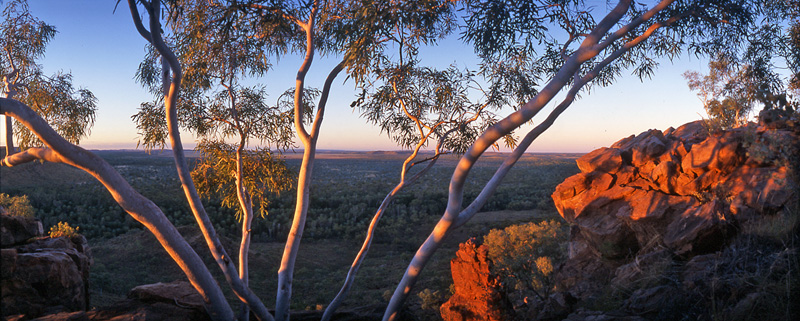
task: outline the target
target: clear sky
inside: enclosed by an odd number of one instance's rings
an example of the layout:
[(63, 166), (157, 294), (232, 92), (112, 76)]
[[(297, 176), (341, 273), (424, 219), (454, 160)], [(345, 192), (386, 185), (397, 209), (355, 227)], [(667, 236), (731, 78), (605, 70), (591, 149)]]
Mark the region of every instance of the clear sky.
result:
[[(31, 13), (57, 28), (58, 33), (47, 49), (47, 54), (42, 63), (47, 74), (62, 70), (72, 72), (74, 85), (91, 90), (98, 98), (97, 119), (90, 136), (80, 144), (90, 149), (134, 149), (139, 136), (131, 119), (140, 103), (152, 100), (149, 93), (134, 81), (135, 71), (145, 51), (145, 41), (136, 32), (124, 0), (114, 14), (115, 0), (97, 1), (29, 0)], [(653, 128), (662, 130), (700, 119), (705, 113), (697, 96), (689, 90), (681, 74), (687, 70), (706, 71), (706, 61), (685, 55), (674, 63), (664, 61), (652, 79), (641, 82), (634, 76), (626, 76), (610, 87), (595, 89), (577, 101), (529, 148), (528, 152), (586, 152), (611, 144), (621, 138)], [(344, 82), (345, 77), (340, 76), (333, 88), (318, 144), (318, 149), (363, 150), (395, 150), (399, 148), (376, 127), (367, 124), (349, 105), (357, 92), (351, 82)], [(458, 67), (475, 67), (476, 59), (471, 48), (453, 36), (434, 47), (422, 49), (422, 59), (424, 64), (442, 67), (455, 63)], [(280, 60), (275, 69), (261, 80), (271, 92), (272, 104), (284, 90), (294, 86), (294, 76), (300, 62), (299, 57), (288, 57)], [(307, 78), (308, 86), (321, 88), (325, 77), (334, 64), (333, 60), (317, 58)], [(188, 147), (192, 147), (190, 135), (184, 134)], [(543, 112), (550, 112), (556, 103), (552, 103)], [(605, 10), (602, 4), (597, 10)]]

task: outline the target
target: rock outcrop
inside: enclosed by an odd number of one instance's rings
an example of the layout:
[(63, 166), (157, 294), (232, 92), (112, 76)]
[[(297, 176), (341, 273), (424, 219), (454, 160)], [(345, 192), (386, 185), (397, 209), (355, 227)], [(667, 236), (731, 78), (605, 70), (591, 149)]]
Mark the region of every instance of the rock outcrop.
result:
[(511, 305), (500, 286), (500, 277), (490, 272), (491, 260), (489, 260), (486, 246), (475, 244), (474, 240), (468, 240), (467, 242), (460, 244), (455, 258), (451, 259), (451, 269), (454, 282), (455, 292), (451, 298), (440, 307), (441, 316), (446, 321), (464, 321), (471, 320), (500, 321), (509, 319), (508, 313), (511, 309)]
[[(619, 303), (617, 313), (654, 319), (667, 319), (686, 312), (684, 302), (687, 298), (701, 299), (703, 291), (719, 291), (702, 284), (705, 277), (719, 277), (723, 271), (714, 271), (722, 266), (749, 259), (743, 254), (731, 254), (737, 250), (748, 251), (747, 246), (770, 246), (769, 238), (752, 231), (768, 222), (791, 225), (783, 228), (795, 236), (798, 197), (796, 171), (800, 134), (797, 127), (767, 128), (756, 124), (712, 134), (698, 121), (664, 131), (652, 130), (622, 139), (611, 146), (593, 151), (576, 160), (581, 173), (567, 179), (557, 187), (552, 196), (559, 213), (571, 226), (568, 261), (556, 272), (557, 288), (587, 303), (608, 300), (610, 296)], [(751, 301), (760, 294), (742, 288), (728, 304)], [(731, 318), (737, 308), (730, 308), (717, 314)], [(737, 239), (744, 232), (751, 233), (747, 242)], [(776, 249), (763, 255), (777, 254), (782, 249)], [(766, 272), (770, 266), (756, 268)], [(595, 312), (583, 310), (584, 315)]]
[(82, 236), (52, 238), (44, 237), (41, 223), (35, 219), (11, 216), (2, 216), (2, 233), (3, 237), (2, 260), (2, 316), (23, 315), (29, 318), (59, 312), (85, 310), (89, 305), (88, 283), (89, 279), (89, 267), (92, 263), (91, 253), (86, 239)]
[(0, 216), (0, 246), (4, 248), (23, 243), (33, 238), (43, 236), (43, 227), (41, 221), (19, 216), (12, 216), (4, 214)]

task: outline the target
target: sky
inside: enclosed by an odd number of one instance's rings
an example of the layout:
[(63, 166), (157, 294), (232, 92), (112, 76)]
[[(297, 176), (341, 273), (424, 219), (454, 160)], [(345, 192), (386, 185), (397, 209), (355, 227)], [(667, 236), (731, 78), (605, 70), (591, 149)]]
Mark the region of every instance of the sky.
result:
[[(99, 100), (96, 121), (89, 137), (81, 141), (81, 146), (88, 149), (135, 149), (139, 136), (131, 117), (142, 102), (152, 101), (152, 96), (134, 80), (136, 69), (144, 55), (146, 42), (136, 31), (124, 0), (114, 14), (115, 1), (74, 0), (29, 0), (31, 14), (56, 27), (58, 33), (47, 48), (46, 56), (41, 62), (47, 75), (60, 70), (72, 72), (74, 86), (91, 90)], [(706, 117), (701, 101), (689, 89), (681, 75), (688, 70), (707, 71), (707, 61), (685, 55), (675, 62), (663, 61), (652, 79), (642, 82), (633, 75), (623, 76), (612, 86), (594, 89), (572, 104), (546, 133), (541, 135), (527, 152), (558, 152), (583, 153), (609, 145), (622, 138), (651, 129), (663, 130)], [(318, 143), (318, 149), (367, 151), (372, 150), (399, 150), (396, 144), (378, 128), (367, 123), (350, 105), (358, 91), (341, 74), (333, 86)], [(451, 64), (464, 68), (477, 68), (477, 61), (473, 49), (453, 35), (434, 47), (423, 48), (420, 53), (423, 64), (444, 68)], [(281, 59), (266, 77), (254, 80), (266, 84), (270, 93), (269, 102), (274, 103), (282, 92), (294, 85), (294, 78), (302, 57), (289, 56)], [(316, 57), (307, 78), (307, 86), (321, 88), (325, 77), (335, 63), (334, 59)], [(194, 146), (190, 133), (183, 133), (186, 148)], [(555, 107), (555, 100), (540, 113), (545, 115)], [(5, 134), (4, 122), (0, 122), (0, 132)], [(603, 12), (605, 6), (601, 4), (595, 9)], [(498, 113), (504, 116), (510, 113), (509, 109)], [(534, 124), (544, 117), (534, 117)]]

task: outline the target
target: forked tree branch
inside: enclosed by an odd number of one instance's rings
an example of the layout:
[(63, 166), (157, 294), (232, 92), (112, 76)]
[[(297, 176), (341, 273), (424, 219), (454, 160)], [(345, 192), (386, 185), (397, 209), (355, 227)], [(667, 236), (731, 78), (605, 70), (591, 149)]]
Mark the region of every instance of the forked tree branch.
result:
[(275, 318), (280, 321), (289, 319), (289, 312), (292, 289), (293, 272), (306, 221), (310, 196), (310, 187), (317, 142), (332, 83), (344, 66), (344, 62), (337, 64), (329, 74), (324, 84), (310, 135), (306, 129), (303, 120), (305, 106), (303, 100), (303, 96), (305, 77), (314, 59), (316, 38), (314, 30), (320, 1), (315, 0), (312, 5), (306, 30), (306, 55), (297, 73), (294, 100), (294, 123), (299, 137), (304, 146), (303, 157), (298, 175), (297, 190), (297, 199), (293, 219), (284, 249), (278, 274), (278, 287), (276, 297)]
[(411, 155), (404, 161), (402, 170), (403, 174), (400, 181), (384, 199), (377, 210), (369, 225), (365, 239), (360, 250), (357, 254), (347, 274), (343, 285), (339, 292), (326, 309), (321, 320), (326, 321), (330, 320), (335, 312), (339, 307), (351, 288), (357, 273), (371, 246), (371, 243), (374, 238), (374, 234), (381, 217), (396, 195), (406, 187), (413, 184), (433, 167), (442, 153), (442, 147), (444, 142), (449, 135), (458, 128), (454, 127), (443, 134), (437, 143), (435, 155), (429, 159), (430, 161), (424, 168), (409, 179), (404, 178), (409, 163), (417, 156), (419, 151), (429, 136), (424, 136), (416, 147)]
[(305, 106), (303, 102), (304, 84), (306, 75), (313, 61), (315, 53), (315, 33), (314, 26), (316, 19), (318, 4), (315, 0), (307, 21), (308, 27), (304, 28), (306, 35), (306, 53), (303, 61), (297, 73), (296, 78), (294, 101), (295, 112), (294, 119), (296, 130), (301, 141), (306, 145), (311, 138), (303, 123), (303, 119)]
[(676, 0), (663, 0), (655, 6), (646, 12), (639, 16), (635, 18), (629, 23), (617, 30), (611, 34), (602, 42), (597, 45), (599, 50), (603, 50), (616, 41), (630, 32), (646, 21), (650, 19), (656, 14), (661, 11), (665, 9)]
[[(205, 239), (210, 251), (234, 293), (243, 302), (247, 304), (261, 321), (269, 321), (273, 319), (264, 304), (242, 280), (239, 276), (232, 260), (223, 247), (209, 218), (204, 208), (191, 176), (184, 152), (178, 125), (177, 106), (177, 101), (181, 86), (182, 74), (181, 68), (177, 58), (164, 41), (160, 33), (161, 25), (158, 15), (160, 11), (160, 1), (152, 1), (147, 9), (150, 14), (149, 21), (150, 31), (156, 30), (160, 32), (146, 32), (140, 20), (135, 0), (128, 0), (137, 29), (144, 38), (153, 45), (162, 58), (162, 63), (168, 65), (162, 68), (165, 73), (164, 82), (169, 81), (168, 87), (165, 82), (165, 106), (169, 137), (179, 178), (186, 197), (196, 221)], [(173, 71), (170, 79), (168, 71)], [(228, 304), (225, 300), (218, 304)]]
[(652, 35), (657, 29), (675, 22), (687, 14), (683, 14), (674, 16), (664, 21), (652, 24), (644, 33), (627, 42), (620, 48), (608, 56), (584, 76), (576, 80), (562, 101), (548, 116), (545, 120), (530, 131), (506, 159), (473, 202), (467, 208), (461, 212), (453, 228), (458, 228), (474, 216), (481, 207), (485, 204), (509, 171), (536, 138), (542, 133), (551, 127), (555, 121), (574, 101), (579, 91), (588, 83), (599, 75), (600, 71), (616, 59)]

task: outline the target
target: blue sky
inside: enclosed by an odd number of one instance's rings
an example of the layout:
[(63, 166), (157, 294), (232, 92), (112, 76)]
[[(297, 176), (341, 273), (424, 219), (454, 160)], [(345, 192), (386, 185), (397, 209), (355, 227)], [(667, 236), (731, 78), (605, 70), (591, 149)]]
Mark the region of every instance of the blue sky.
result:
[[(60, 69), (73, 73), (75, 85), (91, 90), (98, 98), (97, 120), (89, 137), (80, 144), (89, 149), (112, 149), (135, 148), (138, 136), (130, 116), (135, 114), (140, 103), (151, 100), (151, 96), (133, 80), (135, 71), (144, 54), (145, 42), (136, 32), (125, 2), (113, 13), (115, 1), (96, 1), (30, 0), (30, 10), (35, 16), (56, 27), (59, 32), (48, 47), (46, 56), (42, 63), (48, 75)], [(530, 148), (528, 152), (586, 152), (611, 144), (621, 138), (653, 128), (662, 130), (699, 119), (705, 114), (701, 103), (694, 93), (690, 92), (681, 74), (687, 70), (706, 70), (705, 61), (685, 55), (674, 63), (665, 60), (652, 79), (642, 83), (634, 76), (626, 76), (610, 87), (596, 89), (576, 102)], [(333, 89), (318, 145), (320, 149), (365, 150), (395, 150), (399, 148), (376, 127), (369, 125), (349, 107), (356, 91), (351, 82), (343, 83), (345, 77), (340, 76)], [(444, 68), (453, 63), (460, 67), (475, 67), (476, 60), (471, 48), (453, 36), (436, 46), (421, 50), (423, 63)], [(299, 57), (286, 57), (262, 80), (271, 92), (271, 99), (275, 100), (281, 92), (294, 85), (294, 76), (300, 62)], [(308, 86), (320, 88), (325, 77), (334, 64), (332, 59), (317, 58), (307, 78)], [(185, 133), (184, 141), (191, 145), (191, 138)], [(543, 112), (549, 112), (556, 103), (552, 103)]]

